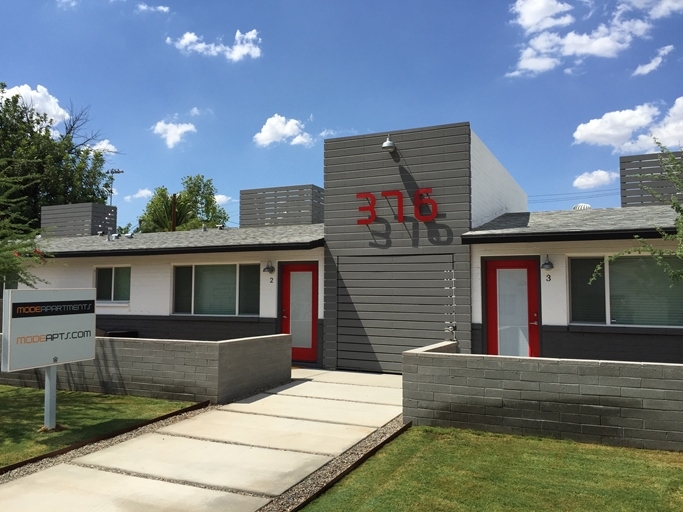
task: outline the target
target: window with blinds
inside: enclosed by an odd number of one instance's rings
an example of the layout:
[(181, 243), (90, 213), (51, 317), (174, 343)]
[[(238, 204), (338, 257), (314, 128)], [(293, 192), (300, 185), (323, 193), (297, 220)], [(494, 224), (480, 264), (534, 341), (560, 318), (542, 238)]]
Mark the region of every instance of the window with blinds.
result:
[(174, 268), (174, 313), (181, 314), (212, 315), (258, 315), (260, 300), (260, 264), (241, 264), (239, 265), (208, 265), (178, 266)]
[[(611, 262), (609, 271), (610, 315), (612, 324), (637, 325), (683, 326), (683, 284), (679, 282), (672, 286), (672, 282), (662, 268), (650, 257), (623, 257)], [(683, 268), (682, 260), (672, 257), (666, 260), (671, 266), (677, 269)]]
[[(662, 267), (658, 265), (654, 259), (648, 256), (622, 257), (611, 262), (605, 261), (608, 270), (590, 285), (588, 283), (598, 263), (602, 262), (603, 258), (578, 258), (570, 260), (570, 287), (571, 321), (577, 323), (593, 323), (617, 325), (668, 326), (683, 326), (683, 283), (672, 283)], [(683, 261), (674, 257), (665, 258), (667, 263), (676, 269), (683, 269)], [(609, 304), (609, 318), (607, 318), (607, 304)]]

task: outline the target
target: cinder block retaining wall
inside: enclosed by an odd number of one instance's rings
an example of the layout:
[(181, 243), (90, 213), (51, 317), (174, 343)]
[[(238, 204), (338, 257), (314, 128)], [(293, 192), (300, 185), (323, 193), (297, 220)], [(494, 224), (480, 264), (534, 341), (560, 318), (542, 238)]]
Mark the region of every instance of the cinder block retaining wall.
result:
[[(96, 338), (96, 360), (58, 366), (57, 377), (57, 389), (131, 395), (193, 401), (209, 400), (214, 403), (223, 403), (287, 381), (291, 378), (291, 334), (265, 336), (213, 342), (117, 338)], [(44, 369), (36, 369), (0, 374), (0, 384), (31, 387), (44, 387)]]
[(654, 449), (683, 451), (683, 365), (584, 360), (529, 358), (461, 354), (455, 354), (455, 343), (445, 342), (418, 349), (403, 352), (403, 422), (412, 421), (414, 425), (448, 426), (518, 434), (546, 436), (586, 442)]

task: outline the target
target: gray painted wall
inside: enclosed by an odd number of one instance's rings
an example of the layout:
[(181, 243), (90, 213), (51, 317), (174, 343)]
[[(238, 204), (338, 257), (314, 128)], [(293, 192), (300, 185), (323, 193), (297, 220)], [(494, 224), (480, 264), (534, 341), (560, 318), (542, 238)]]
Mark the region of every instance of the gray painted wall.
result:
[(586, 442), (654, 449), (683, 450), (683, 365), (605, 361), (509, 357), (448, 353), (454, 349), (453, 344), (442, 344), (403, 353), (403, 420), (418, 425), (445, 426), (519, 434), (538, 435)]
[[(541, 357), (554, 358), (584, 359), (683, 364), (683, 351), (681, 347), (683, 336), (683, 328), (665, 327), (646, 327), (583, 325), (553, 326), (543, 325), (541, 329)], [(486, 354), (486, 349), (483, 338), (482, 324), (472, 324), (472, 354)]]
[[(444, 333), (447, 322), (456, 322), (462, 351), (469, 351), (470, 294), (469, 247), (460, 245), (460, 235), (470, 228), (470, 128), (468, 122), (450, 125), (393, 132), (391, 138), (398, 148), (392, 155), (381, 149), (387, 133), (325, 140), (325, 236), (326, 242), (324, 363), (326, 367), (378, 371), (401, 372), (401, 350), (426, 345), (451, 336)], [(438, 215), (434, 221), (418, 222), (414, 210), (415, 190), (428, 187), (433, 189), (429, 197), (438, 203)], [(359, 225), (356, 220), (369, 216), (358, 207), (368, 204), (367, 200), (357, 200), (356, 193), (372, 193), (377, 198), (375, 208), (377, 219), (370, 225)], [(403, 195), (404, 218), (402, 223), (398, 221), (397, 199), (382, 197), (381, 192), (398, 189)], [(455, 302), (451, 291), (453, 276), (455, 280)], [(430, 209), (422, 209), (422, 215), (428, 214)]]
[[(209, 400), (215, 403), (223, 403), (287, 381), (291, 378), (291, 335), (278, 335), (217, 342), (111, 338), (96, 338), (96, 360), (57, 366), (57, 389), (140, 396), (191, 401)], [(0, 384), (44, 388), (44, 369), (35, 369), (9, 373), (0, 373)]]

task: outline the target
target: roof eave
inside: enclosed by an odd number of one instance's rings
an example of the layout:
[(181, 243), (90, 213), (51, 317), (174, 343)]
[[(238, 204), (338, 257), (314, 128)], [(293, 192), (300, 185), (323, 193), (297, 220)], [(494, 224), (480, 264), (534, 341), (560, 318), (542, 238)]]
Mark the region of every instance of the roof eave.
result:
[(281, 250), (305, 250), (312, 249), (324, 246), (324, 239), (312, 240), (314, 241), (279, 244), (261, 244), (226, 246), (188, 247), (167, 248), (131, 249), (115, 249), (88, 251), (56, 251), (49, 253), (56, 258), (98, 257), (105, 256), (113, 257), (122, 256), (176, 255), (179, 254), (184, 254), (240, 252), (247, 252)]
[[(581, 241), (614, 240), (625, 240), (632, 239), (637, 236), (643, 238), (656, 238), (660, 237), (660, 233), (654, 229), (648, 229), (646, 230), (624, 230), (602, 231), (589, 231), (537, 233), (484, 234), (480, 235), (475, 234), (469, 235), (465, 234), (461, 236), (462, 243), (467, 245), (482, 244), (533, 242)], [(662, 229), (666, 234), (671, 234), (676, 232), (674, 228)]]

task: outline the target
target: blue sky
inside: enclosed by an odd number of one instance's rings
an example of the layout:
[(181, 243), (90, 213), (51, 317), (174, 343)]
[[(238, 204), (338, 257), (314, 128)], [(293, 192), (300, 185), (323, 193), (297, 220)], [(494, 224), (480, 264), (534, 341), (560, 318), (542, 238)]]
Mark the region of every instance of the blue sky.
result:
[(179, 192), (182, 176), (200, 174), (212, 178), (233, 225), (238, 221), (238, 197), (241, 189), (323, 182), (323, 139), (468, 121), (475, 132), (528, 193), (530, 210), (564, 209), (583, 201), (595, 207), (618, 206), (619, 155), (651, 152), (653, 134), (674, 150), (683, 142), (683, 0), (486, 0), (428, 0), (399, 2), (379, 0), (164, 1), (152, 3), (123, 0), (0, 0), (4, 28), (0, 33), (0, 80), (59, 122), (69, 105), (90, 107), (91, 128), (101, 131), (100, 149), (109, 150), (107, 167), (124, 170), (115, 180), (119, 224), (135, 223), (153, 190), (160, 185)]

